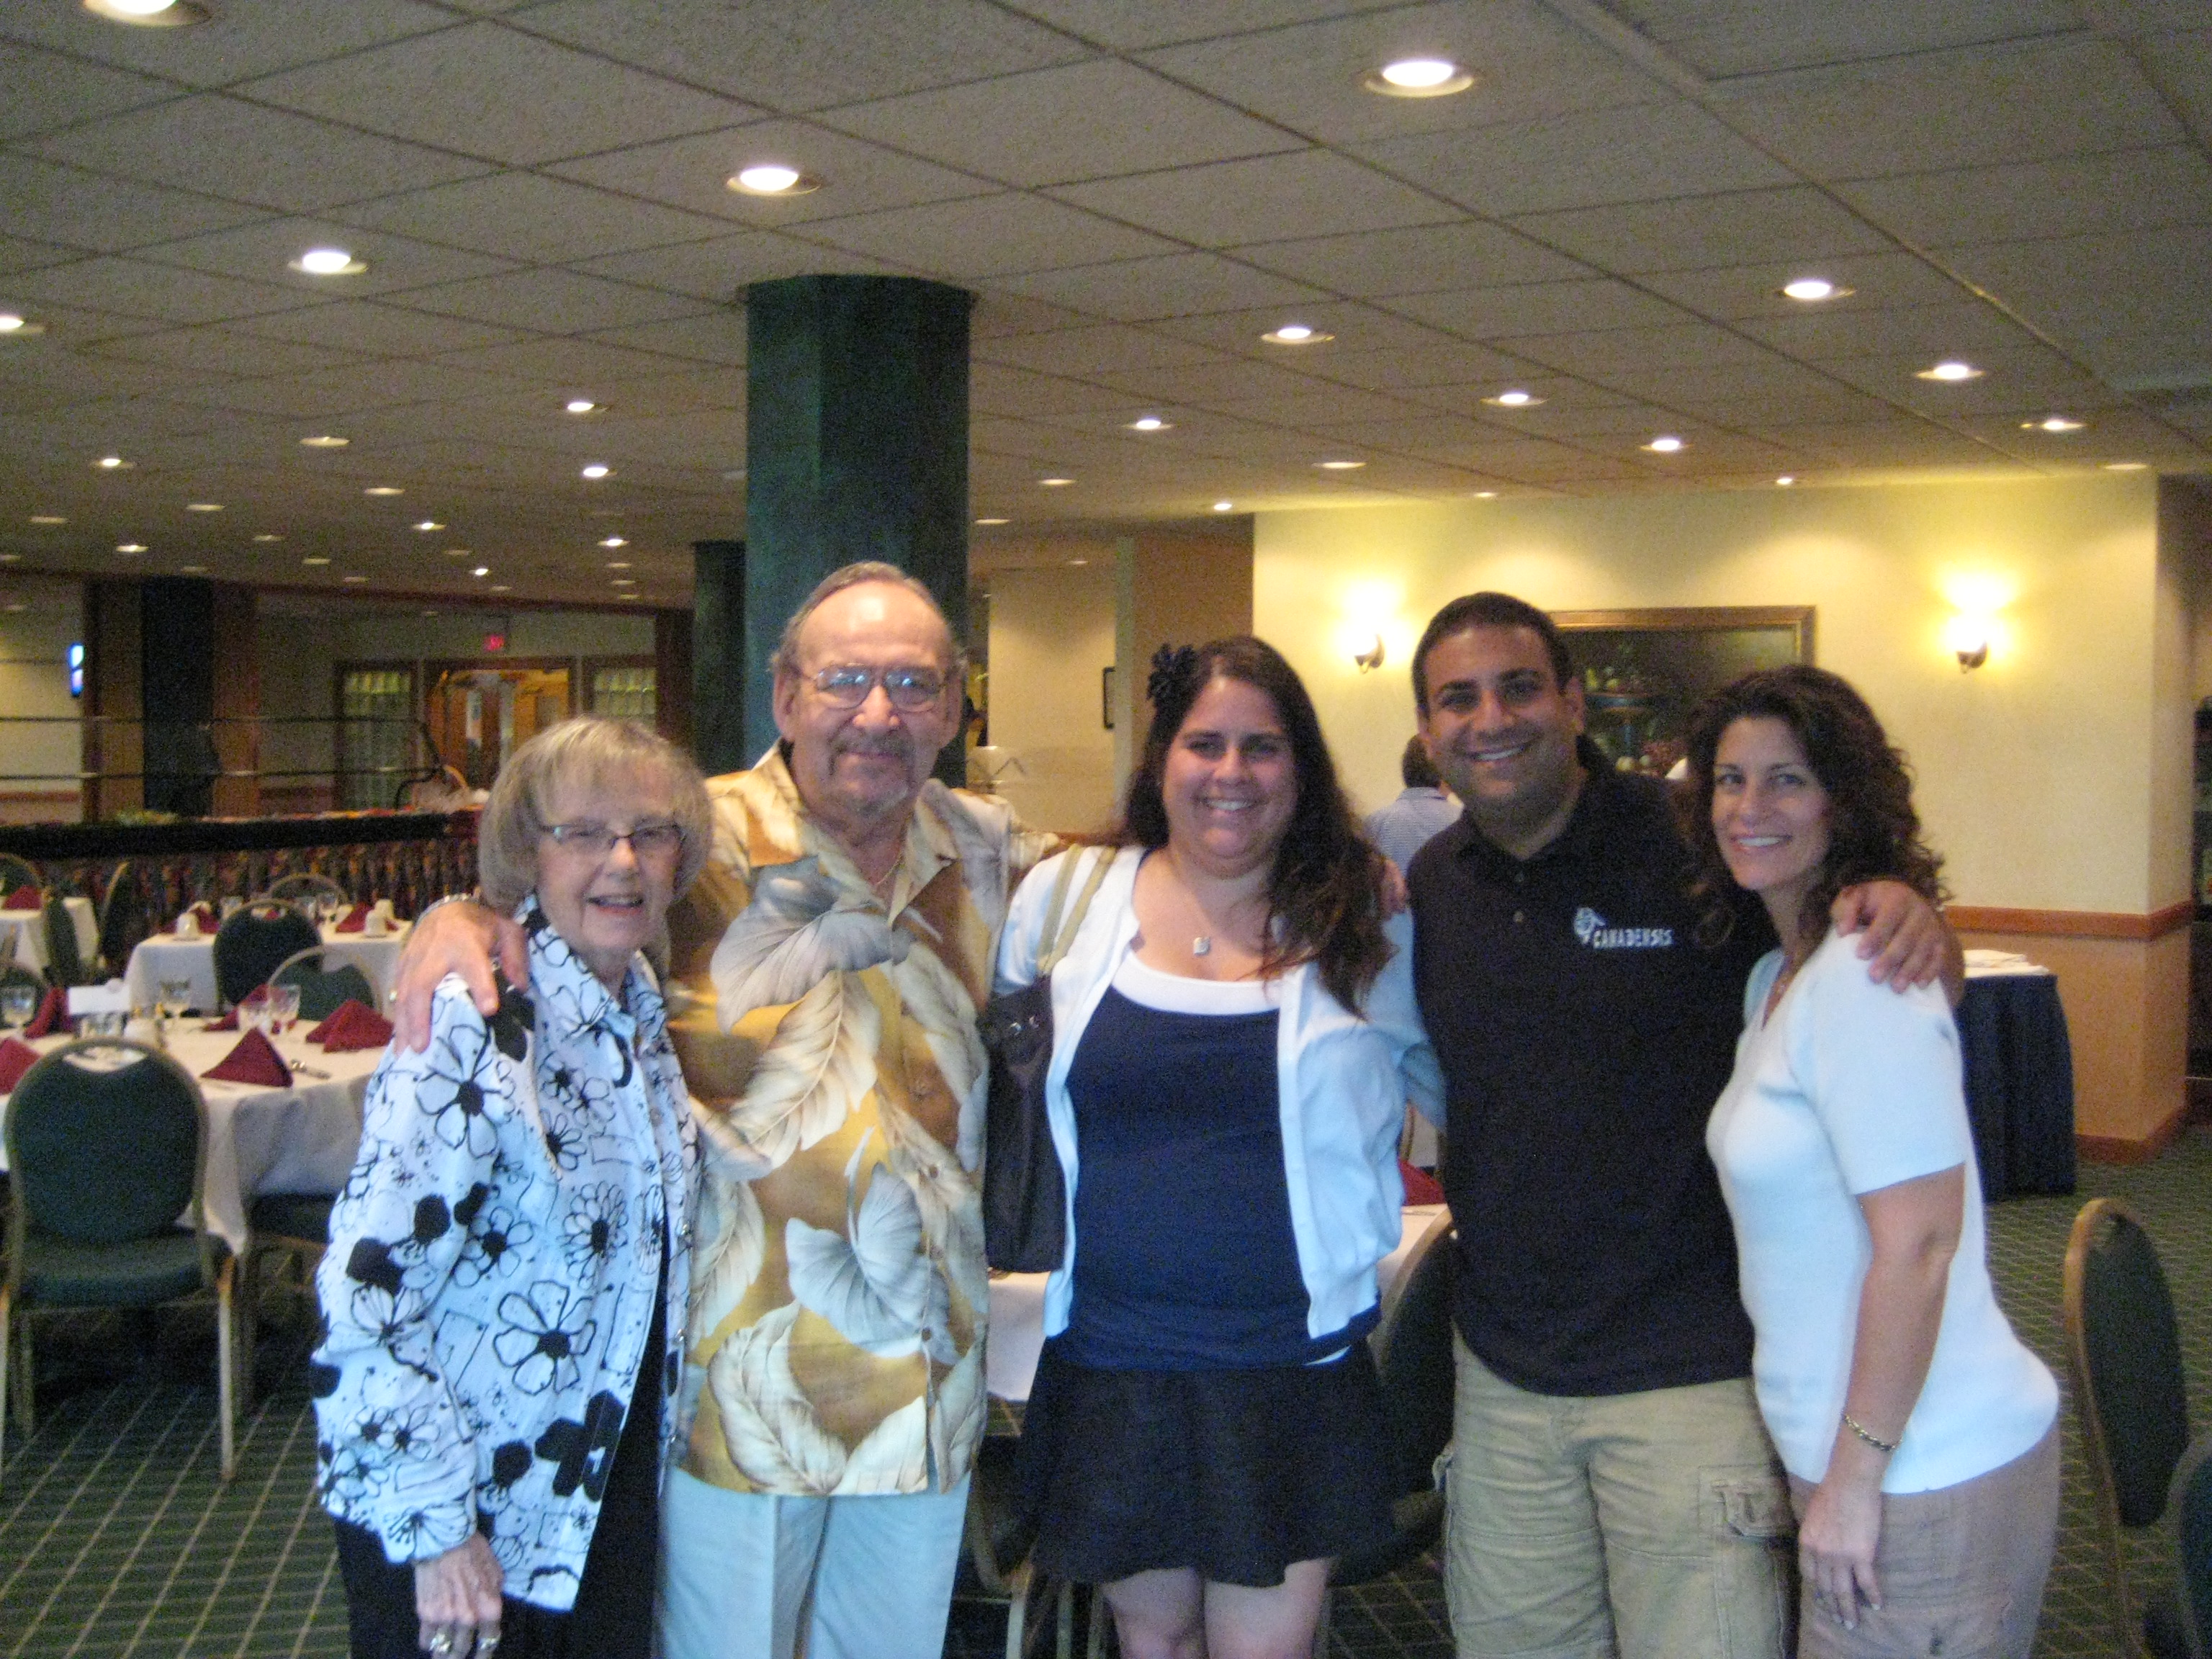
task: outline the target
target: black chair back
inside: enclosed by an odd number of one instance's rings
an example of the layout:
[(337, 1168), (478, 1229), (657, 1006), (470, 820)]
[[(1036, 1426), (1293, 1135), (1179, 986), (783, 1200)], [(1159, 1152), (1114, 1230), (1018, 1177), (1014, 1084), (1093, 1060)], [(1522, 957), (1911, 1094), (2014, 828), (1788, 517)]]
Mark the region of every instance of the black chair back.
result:
[[(69, 1045), (45, 1057), (24, 1075), (9, 1100), (5, 1130), (15, 1196), (26, 1231), (66, 1243), (98, 1247), (167, 1234), (194, 1204), (203, 1139), (201, 1103), (197, 1087), (176, 1063), (140, 1045), (105, 1039)], [(103, 1067), (86, 1062), (136, 1052), (124, 1065)]]
[(320, 969), (321, 949), (319, 945), (289, 958), (270, 974), (269, 984), (294, 986), (300, 991), (301, 1017), (319, 1022), (330, 1017), (347, 1000), (356, 1000), (374, 1011), (378, 1001), (374, 988), (359, 966), (348, 963), (327, 970)]
[(2170, 1498), (2176, 1512), (2176, 1542), (2184, 1640), (2190, 1659), (2206, 1659), (2209, 1634), (2212, 1634), (2212, 1439), (2194, 1443), (2176, 1472)]
[(17, 854), (0, 853), (0, 898), (3, 898), (26, 885), (36, 890), (43, 890), (44, 884), (42, 875), (35, 865)]
[(235, 1006), (267, 981), (289, 959), (301, 953), (319, 951), (322, 938), (314, 922), (283, 902), (257, 901), (237, 910), (222, 923), (212, 945), (219, 996), (226, 1006)]
[[(2118, 1520), (2125, 1527), (2148, 1526), (2163, 1514), (2173, 1472), (2190, 1440), (2185, 1382), (2174, 1306), (2156, 1248), (2136, 1220), (2118, 1205), (2102, 1200), (2085, 1208), (2076, 1231), (2080, 1247), (2078, 1298), (2069, 1283), (2069, 1311), (2078, 1300), (2078, 1331), (2069, 1330), (2076, 1345)], [(2076, 1254), (2069, 1249), (2068, 1265), (2071, 1281)]]
[(99, 921), (99, 951), (111, 975), (122, 975), (133, 950), (155, 931), (151, 905), (141, 872), (132, 860), (122, 860), (112, 876), (100, 907)]
[(47, 975), (52, 985), (71, 987), (90, 983), (91, 976), (80, 950), (74, 919), (70, 916), (62, 895), (49, 890), (43, 902), (43, 921), (48, 955)]

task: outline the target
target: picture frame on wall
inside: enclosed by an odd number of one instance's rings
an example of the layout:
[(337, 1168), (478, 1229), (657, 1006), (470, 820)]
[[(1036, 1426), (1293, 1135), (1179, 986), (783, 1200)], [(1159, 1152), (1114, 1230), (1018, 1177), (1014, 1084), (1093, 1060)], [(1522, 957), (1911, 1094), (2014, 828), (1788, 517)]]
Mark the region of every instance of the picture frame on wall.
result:
[(1684, 757), (1688, 719), (1705, 696), (1750, 671), (1814, 660), (1814, 606), (1665, 608), (1551, 612), (1566, 640), (1584, 691), (1588, 734), (1618, 769), (1662, 776)]

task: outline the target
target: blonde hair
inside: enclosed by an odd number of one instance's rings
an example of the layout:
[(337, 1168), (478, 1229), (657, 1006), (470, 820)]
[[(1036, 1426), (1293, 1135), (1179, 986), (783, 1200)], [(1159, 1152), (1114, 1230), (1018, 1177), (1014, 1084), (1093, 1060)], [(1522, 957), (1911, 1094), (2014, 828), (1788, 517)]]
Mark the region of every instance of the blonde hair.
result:
[(676, 746), (636, 721), (586, 715), (559, 722), (532, 737), (510, 757), (495, 781), (479, 825), (479, 874), (486, 903), (505, 914), (536, 887), (538, 839), (550, 826), (549, 804), (564, 786), (596, 787), (612, 776), (659, 770), (672, 787), (674, 819), (684, 833), (673, 892), (680, 897), (702, 870), (712, 841), (712, 812), (702, 779), (693, 761)]

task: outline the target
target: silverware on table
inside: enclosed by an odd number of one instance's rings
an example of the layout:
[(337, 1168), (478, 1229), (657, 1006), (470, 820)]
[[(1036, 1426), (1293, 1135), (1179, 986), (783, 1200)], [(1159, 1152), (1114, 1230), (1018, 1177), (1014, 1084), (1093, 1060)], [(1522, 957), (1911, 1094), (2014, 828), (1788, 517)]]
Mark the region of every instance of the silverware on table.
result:
[(332, 1074), (327, 1071), (305, 1064), (297, 1060), (287, 1060), (287, 1064), (293, 1073), (304, 1076), (322, 1080), (329, 1080)]

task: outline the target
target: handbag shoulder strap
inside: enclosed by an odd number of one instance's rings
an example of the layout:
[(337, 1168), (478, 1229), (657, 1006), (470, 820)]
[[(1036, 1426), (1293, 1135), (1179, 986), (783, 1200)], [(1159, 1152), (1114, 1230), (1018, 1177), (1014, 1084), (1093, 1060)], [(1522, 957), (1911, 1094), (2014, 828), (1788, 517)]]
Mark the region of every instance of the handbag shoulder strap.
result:
[[(1072, 945), (1092, 899), (1114, 861), (1116, 848), (1079, 849), (1071, 853), (1056, 882), (1040, 939), (1048, 942), (1037, 962), (1037, 975), (1041, 978), (1049, 974)], [(1060, 915), (1063, 901), (1085, 850), (1093, 851), (1089, 875), (1074, 904), (1062, 921)]]

